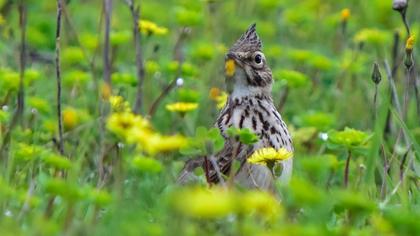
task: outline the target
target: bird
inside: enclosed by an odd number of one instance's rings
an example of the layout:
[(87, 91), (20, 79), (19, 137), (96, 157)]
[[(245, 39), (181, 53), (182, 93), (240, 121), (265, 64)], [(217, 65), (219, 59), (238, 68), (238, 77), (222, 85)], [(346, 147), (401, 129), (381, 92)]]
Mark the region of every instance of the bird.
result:
[[(290, 134), (284, 121), (273, 103), (272, 95), (273, 75), (262, 49), (262, 42), (256, 31), (256, 24), (252, 23), (228, 51), (225, 57), (225, 81), (228, 94), (228, 98), (217, 119), (215, 125), (219, 130), (225, 141), (223, 149), (211, 157), (201, 157), (188, 160), (178, 176), (177, 182), (183, 185), (193, 181), (196, 177), (193, 171), (197, 168), (204, 168), (207, 180), (210, 184), (217, 184), (225, 181), (225, 176), (231, 176), (235, 183), (243, 187), (267, 190), (273, 190), (277, 179), (282, 182), (287, 183), (292, 176), (293, 158), (282, 161), (280, 165), (282, 170), (280, 176), (274, 176), (273, 171), (265, 165), (253, 164), (246, 161), (255, 151), (264, 148), (273, 148), (277, 150), (283, 148), (293, 153), (293, 146)], [(237, 138), (229, 137), (227, 130), (231, 127), (242, 129), (247, 128), (260, 138), (256, 143), (249, 145), (242, 144)], [(231, 172), (234, 161), (239, 161), (240, 165), (238, 170), (234, 173)]]

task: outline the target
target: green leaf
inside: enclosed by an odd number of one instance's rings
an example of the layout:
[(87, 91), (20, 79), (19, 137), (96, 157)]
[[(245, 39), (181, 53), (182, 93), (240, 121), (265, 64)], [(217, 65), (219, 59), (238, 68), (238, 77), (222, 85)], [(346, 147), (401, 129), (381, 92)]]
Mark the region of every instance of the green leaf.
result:
[(259, 140), (258, 136), (249, 129), (247, 128), (242, 129), (231, 127), (227, 129), (227, 131), (228, 135), (233, 138), (238, 138), (241, 143), (248, 145), (255, 143)]

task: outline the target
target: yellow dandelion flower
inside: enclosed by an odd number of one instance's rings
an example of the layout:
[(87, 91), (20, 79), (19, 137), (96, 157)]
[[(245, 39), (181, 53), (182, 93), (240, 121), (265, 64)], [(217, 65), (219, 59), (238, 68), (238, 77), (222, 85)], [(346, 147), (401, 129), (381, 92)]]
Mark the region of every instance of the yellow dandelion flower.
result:
[(219, 95), (220, 97), (221, 91), (220, 89), (216, 87), (212, 87), (209, 92), (209, 96), (212, 100), (216, 100)]
[(228, 59), (225, 63), (225, 73), (228, 77), (232, 77), (234, 75), (235, 71), (235, 61), (232, 59)]
[(217, 108), (220, 109), (224, 107), (227, 101), (228, 96), (227, 93), (224, 92), (219, 89), (219, 88), (214, 87), (210, 89), (209, 94), (210, 99), (211, 99), (217, 103)]
[(114, 112), (130, 112), (131, 110), (129, 105), (127, 101), (124, 101), (124, 98), (121, 96), (110, 96), (109, 101), (111, 108)]
[(240, 207), (239, 211), (246, 214), (255, 213), (269, 220), (274, 220), (283, 214), (283, 209), (278, 200), (273, 195), (268, 192), (255, 190), (251, 190), (241, 195), (239, 203), (240, 203)]
[(148, 121), (144, 119), (140, 116), (134, 114), (130, 112), (124, 112), (120, 113), (115, 113), (111, 114), (107, 121), (106, 125), (109, 130), (115, 134), (119, 136), (127, 139), (129, 134), (131, 134), (133, 130), (142, 129), (149, 127), (149, 125)]
[(216, 98), (217, 106), (218, 109), (222, 109), (225, 105), (228, 99), (228, 94), (224, 92), (221, 92), (223, 93)]
[(207, 189), (199, 188), (192, 189), (186, 189), (182, 191), (177, 193), (173, 199), (173, 203), (175, 208), (181, 213), (188, 216), (196, 218), (213, 219), (225, 217), (234, 212), (235, 205), (235, 201), (234, 194), (224, 189), (218, 188)]
[(344, 8), (341, 12), (341, 21), (347, 21), (350, 17), (351, 16), (351, 12), (349, 8)]
[(139, 23), (139, 28), (141, 33), (149, 35), (151, 34), (160, 35), (164, 35), (168, 33), (168, 29), (167, 28), (158, 26), (156, 23), (146, 20), (140, 20)]
[(125, 135), (127, 143), (133, 144), (137, 145), (138, 149), (141, 149), (145, 147), (151, 138), (151, 137), (155, 135), (150, 125), (146, 119), (143, 119), (142, 124), (139, 124), (134, 127), (126, 132), (126, 135)]
[(167, 34), (168, 30), (167, 28), (163, 27), (158, 27), (154, 30), (154, 34), (159, 35), (163, 35)]
[(289, 151), (284, 148), (281, 148), (278, 150), (275, 149), (270, 147), (271, 148), (262, 148), (256, 151), (249, 157), (247, 161), (250, 163), (254, 164), (267, 165), (267, 163), (271, 163), (284, 160), (292, 157), (293, 153)]
[(407, 39), (406, 44), (406, 50), (412, 50), (414, 46), (415, 42), (415, 37), (416, 36), (412, 35)]
[(187, 139), (184, 137), (180, 135), (166, 136), (155, 133), (155, 134), (150, 135), (148, 139), (143, 141), (138, 148), (142, 149), (143, 148), (148, 154), (153, 155), (157, 153), (164, 153), (178, 150), (183, 147), (187, 145)]
[(64, 129), (66, 130), (70, 130), (77, 126), (78, 125), (80, 120), (77, 111), (73, 108), (65, 108), (62, 113)]
[(109, 101), (112, 109), (117, 109), (122, 106), (122, 105), (124, 101), (123, 97), (121, 96), (110, 96)]
[(180, 102), (178, 102), (176, 103), (167, 104), (166, 106), (166, 109), (170, 111), (175, 112), (185, 113), (191, 111), (192, 111), (198, 108), (198, 103), (192, 103)]

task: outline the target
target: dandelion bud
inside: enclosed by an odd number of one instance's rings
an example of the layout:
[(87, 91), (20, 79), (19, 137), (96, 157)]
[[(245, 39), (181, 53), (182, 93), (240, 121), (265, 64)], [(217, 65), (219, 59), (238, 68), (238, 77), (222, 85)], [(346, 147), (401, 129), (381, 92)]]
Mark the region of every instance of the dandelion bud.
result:
[(349, 8), (346, 8), (342, 10), (341, 13), (341, 21), (347, 21), (349, 18), (351, 14), (351, 12)]
[(401, 12), (405, 11), (408, 5), (408, 4), (407, 0), (393, 0), (393, 3), (392, 8), (397, 11)]
[(407, 70), (410, 70), (414, 63), (413, 61), (413, 57), (412, 53), (415, 42), (415, 40), (414, 36), (411, 36), (407, 39), (406, 44), (405, 50), (406, 52), (406, 56), (404, 62), (405, 65)]
[(415, 38), (413, 35), (409, 37), (406, 42), (406, 46), (405, 48), (407, 53), (411, 53), (413, 49), (415, 42)]
[(373, 66), (373, 69), (371, 77), (372, 81), (376, 84), (379, 84), (381, 80), (381, 74), (380, 72), (378, 63), (375, 62)]

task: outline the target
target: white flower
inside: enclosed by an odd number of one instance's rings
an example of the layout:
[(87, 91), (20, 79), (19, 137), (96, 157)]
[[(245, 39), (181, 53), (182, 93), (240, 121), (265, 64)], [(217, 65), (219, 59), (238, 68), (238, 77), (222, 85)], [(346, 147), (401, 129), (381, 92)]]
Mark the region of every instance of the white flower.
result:
[(324, 141), (328, 140), (328, 133), (319, 133), (319, 138)]
[(184, 82), (183, 78), (177, 78), (176, 83), (177, 86), (179, 87), (183, 86)]

